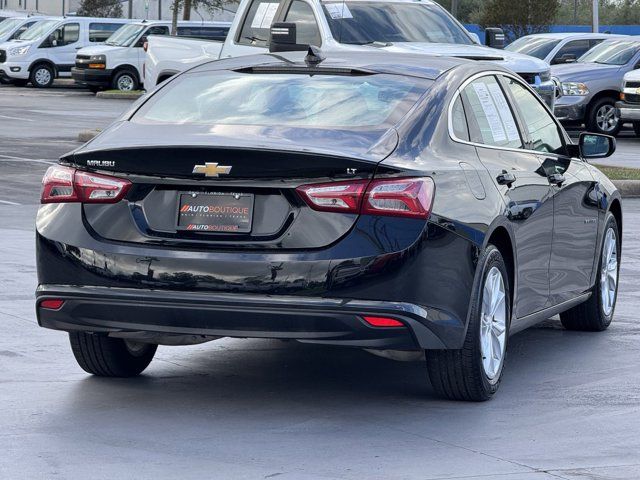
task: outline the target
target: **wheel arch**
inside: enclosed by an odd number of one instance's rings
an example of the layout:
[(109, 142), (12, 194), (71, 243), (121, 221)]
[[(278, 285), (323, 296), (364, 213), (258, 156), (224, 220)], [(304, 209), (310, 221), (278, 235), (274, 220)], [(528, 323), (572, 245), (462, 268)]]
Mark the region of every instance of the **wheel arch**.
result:
[(617, 90), (613, 90), (607, 89), (609, 90), (604, 90), (599, 92), (593, 96), (593, 98), (589, 101), (588, 106), (588, 110), (590, 111), (594, 104), (598, 101), (602, 99), (602, 98), (611, 97), (616, 101), (618, 99), (620, 92)]
[(618, 230), (618, 234), (620, 245), (622, 242), (622, 228), (623, 224), (622, 211), (621, 203), (619, 198), (613, 198), (610, 204), (609, 210), (613, 215), (616, 220)]
[(158, 85), (172, 77), (179, 73), (178, 71), (168, 70), (164, 70), (166, 71), (163, 71), (158, 75), (156, 85)]
[(58, 76), (58, 70), (55, 64), (55, 63), (50, 60), (45, 58), (41, 58), (41, 59), (36, 60), (31, 63), (28, 69), (29, 73), (31, 73), (34, 68), (35, 67), (40, 64), (46, 64), (52, 68), (56, 77)]
[(120, 72), (123, 71), (129, 71), (134, 74), (135, 74), (138, 82), (139, 84), (141, 81), (141, 76), (136, 67), (130, 64), (122, 64), (120, 65), (119, 65), (113, 69), (112, 78)]
[(516, 263), (517, 259), (515, 251), (515, 243), (513, 240), (511, 235), (506, 227), (502, 225), (497, 225), (487, 236), (485, 247), (489, 244), (493, 245), (500, 251), (507, 269), (509, 286), (510, 292), (511, 314), (513, 317), (514, 313), (516, 280)]

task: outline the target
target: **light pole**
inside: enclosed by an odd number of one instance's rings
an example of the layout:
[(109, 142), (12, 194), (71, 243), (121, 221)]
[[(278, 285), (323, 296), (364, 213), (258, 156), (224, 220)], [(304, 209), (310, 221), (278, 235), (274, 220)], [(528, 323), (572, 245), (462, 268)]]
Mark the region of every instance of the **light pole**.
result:
[(592, 0), (592, 32), (597, 33), (599, 32), (599, 4), (598, 0)]

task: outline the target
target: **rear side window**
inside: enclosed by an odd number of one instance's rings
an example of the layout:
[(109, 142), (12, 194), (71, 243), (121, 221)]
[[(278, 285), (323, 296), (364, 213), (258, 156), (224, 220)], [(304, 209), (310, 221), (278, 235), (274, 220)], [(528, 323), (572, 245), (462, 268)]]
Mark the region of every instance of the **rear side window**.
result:
[(149, 27), (145, 33), (146, 36), (155, 35), (169, 35), (170, 31), (168, 26), (151, 26), (153, 27)]
[(374, 127), (388, 128), (398, 122), (425, 92), (431, 82), (427, 80), (380, 74), (355, 76), (319, 74), (250, 73), (226, 72), (213, 75), (208, 72), (204, 74), (184, 75), (173, 81), (144, 104), (131, 121), (148, 124), (257, 125), (353, 129), (362, 128), (368, 131)]
[(89, 42), (103, 42), (107, 40), (110, 36), (122, 26), (122, 24), (106, 23), (89, 23)]
[(279, 2), (269, 2), (258, 0), (253, 0), (249, 8), (244, 20), (237, 43), (245, 45), (260, 47), (266, 47), (269, 39), (270, 27), (274, 20), (279, 4)]
[(321, 37), (313, 11), (310, 5), (300, 0), (294, 0), (291, 5), (284, 21), (296, 23), (297, 27), (296, 34), (296, 39), (297, 43), (310, 45), (321, 46)]
[(461, 140), (469, 141), (469, 131), (462, 101), (459, 95), (456, 99), (452, 108), (451, 119), (453, 130), (455, 137)]
[(491, 76), (486, 76), (471, 82), (463, 91), (465, 106), (469, 106), (466, 112), (469, 123), (470, 137), (473, 142), (486, 145), (513, 148), (523, 148), (523, 143), (510, 105), (495, 77)]
[(177, 31), (177, 35), (183, 37), (200, 39), (224, 41), (227, 35), (229, 29), (225, 27), (193, 26), (178, 26)]

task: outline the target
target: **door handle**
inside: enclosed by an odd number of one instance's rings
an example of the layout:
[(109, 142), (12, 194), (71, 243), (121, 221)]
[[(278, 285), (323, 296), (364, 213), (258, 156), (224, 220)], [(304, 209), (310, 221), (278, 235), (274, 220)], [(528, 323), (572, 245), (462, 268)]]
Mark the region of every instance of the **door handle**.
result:
[(496, 177), (496, 180), (499, 185), (505, 185), (510, 188), (512, 184), (516, 181), (516, 177), (513, 173), (509, 173), (505, 171), (504, 171)]
[(562, 186), (562, 182), (563, 184), (565, 180), (565, 175), (558, 173), (554, 173), (556, 174), (549, 175), (548, 178), (549, 183), (553, 185)]

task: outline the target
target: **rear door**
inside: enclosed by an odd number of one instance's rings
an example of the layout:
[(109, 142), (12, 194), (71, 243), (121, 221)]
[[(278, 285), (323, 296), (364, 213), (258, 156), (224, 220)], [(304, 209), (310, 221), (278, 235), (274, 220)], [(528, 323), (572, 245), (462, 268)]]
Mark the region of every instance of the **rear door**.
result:
[(514, 309), (515, 317), (522, 317), (540, 310), (547, 305), (549, 293), (549, 264), (551, 253), (553, 222), (553, 209), (552, 192), (547, 178), (541, 171), (542, 164), (536, 153), (526, 149), (526, 139), (519, 127), (516, 114), (495, 75), (484, 75), (470, 82), (461, 92), (469, 126), (470, 141), (476, 145), (478, 156), (489, 172), (497, 189), (504, 198), (506, 214), (515, 237), (517, 256), (517, 277)]
[(504, 78), (506, 87), (513, 97), (527, 130), (531, 149), (538, 151), (544, 174), (550, 179), (553, 196), (554, 214), (554, 228), (550, 267), (550, 305), (558, 304), (590, 289), (595, 256), (598, 222), (598, 207), (594, 180), (586, 164), (581, 159), (569, 158), (566, 154), (565, 137), (561, 129), (550, 113), (530, 91), (513, 78)]

